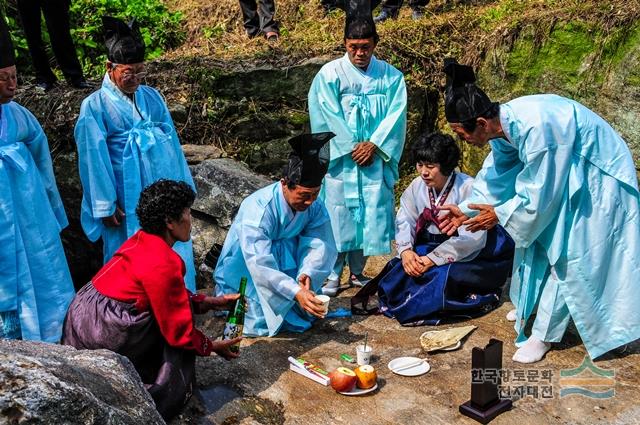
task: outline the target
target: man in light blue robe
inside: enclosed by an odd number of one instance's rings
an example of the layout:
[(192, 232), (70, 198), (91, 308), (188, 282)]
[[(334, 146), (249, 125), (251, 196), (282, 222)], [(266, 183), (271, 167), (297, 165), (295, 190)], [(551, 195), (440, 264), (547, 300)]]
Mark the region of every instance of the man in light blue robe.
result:
[[(559, 342), (572, 318), (590, 356), (595, 358), (615, 348), (640, 338), (640, 311), (637, 307), (637, 278), (640, 274), (640, 206), (636, 171), (629, 149), (621, 137), (601, 117), (575, 101), (555, 95), (538, 95), (521, 97), (501, 105), (492, 102), (475, 84), (475, 76), (470, 68), (452, 62), (444, 68), (449, 77), (445, 110), (452, 129), (464, 140), (478, 146), (490, 143), (492, 150), (475, 180), (472, 196), (457, 209), (449, 205), (452, 217), (443, 224), (443, 230), (449, 232), (462, 223), (470, 230), (488, 229), (500, 222), (516, 242), (516, 255), (510, 295), (516, 309), (517, 350), (513, 359), (522, 363), (538, 362), (550, 348), (550, 343)], [(534, 312), (536, 317), (529, 339), (524, 334), (524, 326)]]
[(0, 13), (0, 105), (0, 189), (0, 287), (0, 338), (32, 340), (55, 343), (60, 340), (66, 310), (74, 295), (74, 289), (60, 237), (60, 231), (69, 224), (56, 185), (47, 139), (39, 123), (29, 111), (12, 100), (15, 94), (17, 80), (13, 49), (3, 17)]
[[(105, 264), (125, 241), (139, 229), (135, 211), (140, 192), (147, 186), (162, 178), (187, 182), (195, 191), (192, 178), (178, 139), (170, 114), (162, 97), (157, 90), (139, 83), (144, 76), (144, 46), (136, 23), (130, 26), (115, 18), (104, 17), (105, 37), (108, 50), (107, 72), (103, 80), (102, 87), (83, 101), (75, 132), (83, 194), (81, 223), (88, 238), (92, 241), (102, 238)], [(195, 292), (195, 272), (192, 242), (176, 242), (173, 249), (183, 258), (187, 270), (185, 280), (188, 289)]]
[(346, 261), (349, 265), (352, 283), (358, 285), (366, 283), (362, 273), (367, 256), (386, 254), (391, 250), (391, 241), (394, 237), (394, 186), (398, 178), (398, 166), (405, 142), (407, 96), (403, 74), (391, 65), (373, 56), (378, 37), (368, 8), (368, 17), (348, 19), (345, 30), (346, 55), (324, 65), (314, 79), (309, 92), (309, 109), (312, 132), (331, 131), (337, 135), (331, 140), (331, 160), (320, 197), (324, 201), (330, 216), (339, 256), (332, 273), (323, 291), (328, 295), (336, 295), (339, 285), (339, 279)]
[(332, 270), (337, 254), (328, 214), (322, 201), (316, 200), (328, 163), (328, 141), (333, 133), (313, 134), (313, 138), (305, 134), (289, 141), (294, 151), (290, 156), (287, 170), (283, 179), (257, 191), (243, 201), (227, 236), (214, 273), (217, 295), (237, 293), (241, 277), (247, 277), (246, 297), (248, 306), (245, 316), (243, 335), (248, 336), (273, 336), (281, 331), (302, 332), (310, 328), (315, 317), (324, 317), (321, 303), (315, 296), (321, 289), (322, 283)]

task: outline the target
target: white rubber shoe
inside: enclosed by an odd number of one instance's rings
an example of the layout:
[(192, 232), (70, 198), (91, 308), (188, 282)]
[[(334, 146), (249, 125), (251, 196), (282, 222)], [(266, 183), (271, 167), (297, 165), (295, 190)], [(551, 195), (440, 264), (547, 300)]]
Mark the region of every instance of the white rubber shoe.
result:
[(336, 296), (339, 289), (340, 284), (339, 279), (335, 279), (337, 280), (327, 280), (322, 288), (322, 294), (330, 297), (334, 297)]
[(506, 316), (506, 319), (511, 322), (515, 322), (517, 319), (517, 310), (515, 309), (513, 309), (509, 311)]

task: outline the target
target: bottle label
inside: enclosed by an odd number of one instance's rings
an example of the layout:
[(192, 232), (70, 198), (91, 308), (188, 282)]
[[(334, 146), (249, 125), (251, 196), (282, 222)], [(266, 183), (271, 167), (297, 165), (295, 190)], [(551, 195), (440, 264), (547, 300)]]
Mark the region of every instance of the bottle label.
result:
[[(243, 325), (240, 324), (226, 323), (225, 328), (223, 332), (223, 340), (233, 339), (237, 337), (242, 335)], [(235, 344), (229, 347), (230, 351), (235, 352), (239, 352), (239, 344)]]

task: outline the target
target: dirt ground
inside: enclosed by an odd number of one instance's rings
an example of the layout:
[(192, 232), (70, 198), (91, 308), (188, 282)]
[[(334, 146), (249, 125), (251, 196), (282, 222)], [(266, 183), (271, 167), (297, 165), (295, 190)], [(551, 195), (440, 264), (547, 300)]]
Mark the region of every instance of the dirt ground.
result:
[[(428, 354), (422, 351), (418, 340), (421, 334), (436, 327), (403, 327), (394, 320), (380, 316), (327, 319), (317, 322), (311, 330), (303, 334), (283, 334), (273, 338), (256, 338), (243, 341), (239, 360), (228, 362), (216, 356), (198, 360), (199, 397), (193, 398), (188, 407), (172, 424), (299, 424), (303, 425), (336, 424), (378, 425), (385, 424), (475, 424), (458, 412), (458, 406), (470, 398), (472, 347), (485, 347), (491, 337), (504, 341), (503, 365), (508, 381), (503, 383), (514, 399), (514, 408), (493, 420), (494, 424), (640, 424), (639, 385), (640, 377), (640, 343), (636, 342), (622, 350), (604, 356), (595, 363), (595, 373), (587, 370), (573, 377), (562, 376), (562, 371), (580, 368), (587, 354), (575, 332), (570, 330), (565, 337), (541, 362), (530, 366), (514, 363), (511, 358), (515, 351), (513, 326), (504, 317), (513, 306), (506, 300), (499, 308), (480, 318), (445, 327), (472, 324), (479, 327), (465, 339), (461, 348), (455, 351)], [(363, 341), (365, 333), (376, 352), (372, 362), (378, 373), (378, 389), (370, 394), (358, 397), (345, 396), (290, 371), (287, 356), (303, 357), (330, 371), (340, 366), (350, 366), (338, 358), (343, 352), (355, 356), (355, 346)], [(387, 367), (388, 361), (400, 356), (425, 357), (432, 368), (427, 374), (416, 377), (394, 375)], [(330, 309), (349, 308), (349, 298), (357, 291), (353, 288), (343, 292), (331, 302)], [(208, 317), (201, 325), (210, 335), (219, 335), (223, 325), (223, 319)], [(607, 399), (564, 393), (572, 386), (607, 395)], [(371, 276), (382, 268), (387, 258), (371, 258), (365, 273)]]

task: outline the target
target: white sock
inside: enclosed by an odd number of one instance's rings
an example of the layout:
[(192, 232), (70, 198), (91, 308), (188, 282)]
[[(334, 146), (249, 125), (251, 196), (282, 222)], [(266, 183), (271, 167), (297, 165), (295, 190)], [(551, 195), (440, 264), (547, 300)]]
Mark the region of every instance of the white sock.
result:
[(516, 309), (512, 309), (507, 313), (506, 318), (508, 321), (512, 322), (516, 321), (517, 317), (517, 311)]
[(517, 350), (512, 359), (514, 361), (520, 363), (534, 363), (539, 361), (543, 358), (545, 354), (550, 348), (551, 344), (540, 340), (532, 336)]

